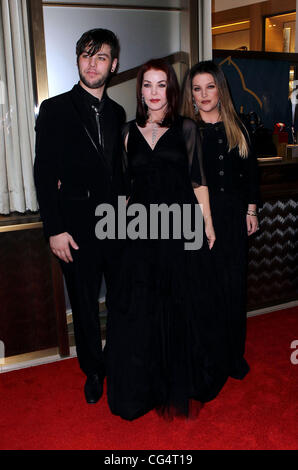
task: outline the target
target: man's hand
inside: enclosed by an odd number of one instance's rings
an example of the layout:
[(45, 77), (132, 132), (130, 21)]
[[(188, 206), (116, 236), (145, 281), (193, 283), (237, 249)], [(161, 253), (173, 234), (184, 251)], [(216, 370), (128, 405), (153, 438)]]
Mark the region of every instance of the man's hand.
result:
[(74, 261), (71, 254), (69, 245), (76, 250), (80, 249), (75, 242), (72, 237), (67, 231), (63, 233), (49, 237), (49, 241), (50, 247), (53, 253), (59, 258), (67, 263)]

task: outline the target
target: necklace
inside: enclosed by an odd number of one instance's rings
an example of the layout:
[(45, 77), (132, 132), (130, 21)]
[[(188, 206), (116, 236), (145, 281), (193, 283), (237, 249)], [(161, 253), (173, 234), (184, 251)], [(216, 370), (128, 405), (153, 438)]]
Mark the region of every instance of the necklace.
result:
[(153, 147), (155, 143), (157, 138), (159, 126), (159, 123), (152, 120), (152, 118), (150, 117), (148, 122), (151, 124), (153, 124), (152, 131), (152, 145)]

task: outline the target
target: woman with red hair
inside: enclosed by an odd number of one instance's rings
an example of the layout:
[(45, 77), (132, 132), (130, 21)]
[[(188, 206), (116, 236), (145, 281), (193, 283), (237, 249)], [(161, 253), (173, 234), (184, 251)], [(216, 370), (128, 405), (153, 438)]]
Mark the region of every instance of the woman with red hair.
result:
[[(146, 209), (146, 220), (138, 220), (149, 228), (146, 237), (139, 226), (139, 237), (127, 239), (122, 258), (119, 263), (118, 277), (111, 295), (107, 339), (107, 380), (108, 400), (111, 411), (125, 419), (132, 420), (155, 408), (168, 415), (189, 415), (195, 402), (200, 404), (215, 398), (226, 381), (225, 357), (222, 353), (223, 332), (220, 326), (220, 315), (215, 308), (216, 294), (209, 265), (209, 258), (215, 239), (209, 203), (209, 197), (202, 162), (200, 139), (196, 124), (190, 119), (178, 116), (179, 88), (176, 75), (171, 65), (162, 60), (152, 60), (140, 67), (137, 78), (137, 106), (136, 119), (126, 124), (123, 133), (125, 175), (127, 184), (128, 214), (136, 204)], [(192, 235), (197, 231), (201, 220), (202, 244), (186, 248), (188, 236), (184, 230), (185, 222), (192, 222)], [(161, 211), (160, 224), (156, 225), (149, 216), (153, 207), (173, 208), (173, 219), (163, 220), (165, 213)], [(177, 213), (181, 213), (180, 226), (177, 233)], [(168, 226), (168, 237), (162, 230)], [(198, 208), (202, 217), (197, 221)]]

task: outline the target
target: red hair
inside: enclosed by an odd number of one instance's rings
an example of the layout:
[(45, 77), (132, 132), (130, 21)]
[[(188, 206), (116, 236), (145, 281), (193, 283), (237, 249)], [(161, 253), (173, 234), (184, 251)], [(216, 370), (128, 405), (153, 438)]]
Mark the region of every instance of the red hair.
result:
[(155, 70), (160, 70), (166, 73), (167, 81), (166, 93), (168, 105), (166, 114), (162, 123), (162, 127), (169, 127), (178, 116), (179, 102), (179, 86), (175, 71), (169, 63), (162, 59), (152, 59), (140, 67), (138, 72), (136, 89), (137, 97), (137, 105), (136, 118), (137, 124), (141, 127), (145, 127), (148, 117), (146, 104), (142, 100), (142, 93), (143, 77), (146, 72), (152, 69)]

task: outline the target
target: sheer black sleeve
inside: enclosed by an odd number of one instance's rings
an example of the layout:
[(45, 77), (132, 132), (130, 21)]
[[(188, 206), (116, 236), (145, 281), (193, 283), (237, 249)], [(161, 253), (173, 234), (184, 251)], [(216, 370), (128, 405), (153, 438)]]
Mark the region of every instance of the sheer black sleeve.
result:
[(183, 122), (183, 134), (186, 146), (189, 166), (189, 171), (192, 184), (193, 188), (201, 186), (207, 186), (207, 182), (203, 165), (203, 161), (201, 139), (199, 128), (193, 120), (184, 117)]
[(124, 188), (124, 194), (128, 197), (129, 197), (131, 193), (132, 183), (132, 179), (130, 166), (126, 146), (130, 128), (130, 123), (126, 123), (123, 127), (122, 130), (122, 134), (121, 138), (122, 144), (122, 168), (123, 172)]

